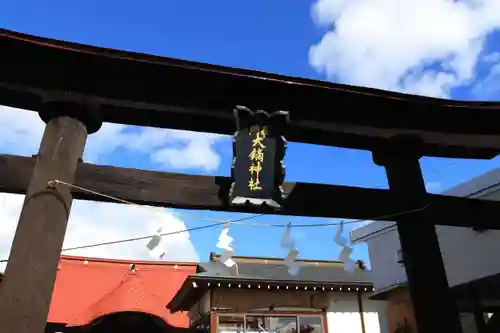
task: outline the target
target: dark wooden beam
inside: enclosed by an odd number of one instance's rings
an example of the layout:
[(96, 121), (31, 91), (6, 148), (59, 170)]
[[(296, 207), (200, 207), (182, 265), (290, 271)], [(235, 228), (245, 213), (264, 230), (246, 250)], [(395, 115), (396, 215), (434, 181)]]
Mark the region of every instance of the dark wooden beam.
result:
[[(227, 194), (231, 182), (229, 178), (149, 171), (81, 163), (76, 172), (76, 185), (109, 195), (140, 204), (178, 208), (249, 212), (241, 209), (237, 210), (227, 204)], [(287, 182), (284, 187), (288, 196), (283, 209), (279, 214), (286, 215), (356, 219), (371, 219), (375, 217), (392, 215), (410, 209), (385, 190), (345, 186)], [(429, 211), (434, 215), (435, 224), (455, 226), (479, 226), (490, 229), (500, 229), (500, 223), (491, 216), (500, 216), (500, 202), (438, 195), (430, 195)], [(6, 155), (0, 155), (0, 192), (15, 193), (20, 194), (25, 193), (35, 162), (34, 158)], [(78, 199), (111, 202), (110, 199), (78, 191), (73, 191), (74, 198)], [(393, 216), (384, 220), (396, 220)]]
[[(398, 216), (396, 222), (407, 279), (414, 312), (416, 325), (419, 332), (434, 333), (442, 332), (441, 327), (446, 327), (446, 331), (452, 333), (462, 333), (459, 315), (454, 301), (451, 295), (435, 225), (437, 217), (432, 212), (420, 211)], [(376, 164), (385, 168), (389, 185), (389, 191), (409, 205), (420, 206), (425, 205), (428, 195), (420, 165), (420, 141), (414, 137), (399, 137), (387, 142), (386, 148), (373, 152), (373, 159)]]
[[(126, 100), (119, 100), (87, 95), (84, 98), (90, 98), (97, 102), (106, 121), (112, 123), (123, 123), (141, 126), (162, 127), (200, 132), (230, 135), (234, 134), (235, 125), (234, 118), (230, 112), (216, 112), (205, 109), (148, 103), (138, 103)], [(385, 139), (376, 132), (361, 134), (341, 130), (342, 125), (337, 125), (338, 132), (328, 127), (302, 124), (300, 120), (292, 120), (287, 131), (287, 141), (333, 146), (353, 149), (372, 150), (384, 144)], [(423, 152), (426, 156), (485, 159), (495, 157), (500, 151), (500, 144), (496, 145), (500, 138), (489, 140), (491, 147), (484, 146), (485, 137), (480, 135), (461, 135), (459, 141), (448, 140), (446, 145), (430, 142), (425, 143)], [(0, 83), (0, 104), (32, 111), (37, 111), (42, 102), (42, 96), (46, 94), (45, 90)], [(384, 129), (384, 137), (400, 133), (399, 129)], [(472, 145), (466, 148), (461, 144), (465, 141)], [(478, 142), (480, 146), (474, 146), (474, 142)], [(75, 93), (80, 99), (83, 95)], [(137, 117), (140, 113), (141, 117)]]
[[(0, 29), (0, 64), (5, 64), (0, 69), (0, 104), (33, 110), (38, 109), (40, 99), (59, 93), (89, 96), (100, 102), (105, 122), (180, 129), (232, 135), (235, 129), (232, 114), (233, 108), (238, 104), (267, 111), (286, 110), (292, 115), (287, 139), (292, 141), (359, 149), (373, 150), (389, 137), (410, 132), (424, 138), (424, 155), (435, 156), (473, 158), (493, 158), (500, 150), (500, 131), (495, 124), (500, 123), (499, 103), (462, 102), (408, 95), (367, 88), (355, 87), (314, 80), (192, 62), (175, 59), (108, 49), (42, 38)], [(33, 54), (37, 54), (37, 62), (32, 62)], [(457, 118), (464, 121), (449, 121)]]
[[(21, 211), (0, 291), (0, 332), (33, 333), (41, 333), (45, 331), (55, 279), (73, 198), (68, 188), (58, 185), (49, 188), (48, 182), (56, 176), (69, 183), (73, 182), (79, 159), (83, 152), (87, 137), (87, 127), (79, 120), (65, 116), (61, 116), (48, 120), (40, 146), (40, 156), (32, 164), (31, 172), (25, 175), (26, 195)], [(54, 105), (46, 107), (55, 112), (66, 111), (75, 105), (66, 105), (62, 107)]]

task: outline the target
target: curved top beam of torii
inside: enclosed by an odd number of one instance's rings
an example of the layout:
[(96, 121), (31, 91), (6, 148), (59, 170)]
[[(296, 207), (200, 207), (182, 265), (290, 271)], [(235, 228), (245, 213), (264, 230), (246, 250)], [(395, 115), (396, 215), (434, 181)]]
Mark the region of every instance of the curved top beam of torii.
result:
[(368, 150), (376, 149), (387, 138), (400, 134), (416, 134), (424, 140), (423, 155), (432, 156), (474, 158), (492, 158), (500, 152), (500, 102), (463, 102), (409, 95), (260, 72), (102, 48), (38, 37), (0, 29), (0, 104), (31, 110), (38, 110), (42, 100), (62, 93), (67, 97), (88, 98), (101, 105), (104, 121), (118, 123), (189, 130), (233, 135), (235, 127), (232, 111), (237, 104), (268, 111), (285, 110), (290, 111), (291, 121), (286, 137), (292, 141)]

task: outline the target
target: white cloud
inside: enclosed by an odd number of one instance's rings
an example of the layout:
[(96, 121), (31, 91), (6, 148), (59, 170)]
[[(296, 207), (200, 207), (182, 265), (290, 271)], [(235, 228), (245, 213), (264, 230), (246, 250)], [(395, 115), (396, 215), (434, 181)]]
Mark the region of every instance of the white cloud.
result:
[[(472, 91), (476, 99), (483, 100), (491, 100), (493, 99), (498, 100), (498, 96), (500, 95), (500, 53), (494, 53), (488, 60), (492, 65), (491, 69), (487, 77), (480, 81), (475, 84)], [(496, 64), (494, 62), (496, 58)]]
[(461, 1), (443, 0), (319, 0), (313, 5), (312, 12), (315, 23), (329, 28), (321, 40), (310, 48), (310, 64), (330, 79), (349, 84), (442, 97), (448, 97), (451, 88), (469, 84), (475, 79), (475, 67), (488, 34), (500, 28), (500, 0), (465, 0)]
[(487, 63), (496, 63), (500, 62), (500, 52), (496, 52), (489, 54), (485, 56), (484, 56), (482, 60)]
[[(215, 148), (218, 143), (224, 140), (228, 140), (230, 136), (167, 129), (151, 128), (134, 128), (132, 132), (130, 126), (111, 124), (104, 124), (108, 126), (102, 128), (99, 132), (93, 134), (95, 145), (89, 145), (85, 156), (88, 160), (88, 156), (95, 157), (96, 153), (101, 156), (103, 152), (110, 152), (119, 146), (130, 150), (136, 152), (149, 155), (151, 161), (165, 167), (177, 169), (200, 169), (209, 172), (215, 171), (219, 166), (220, 162), (220, 158)], [(101, 147), (103, 142), (114, 142), (109, 147)]]
[(26, 156), (29, 155), (36, 154), (39, 146), (43, 131), (43, 122), (41, 121), (36, 113), (23, 111), (3, 106), (0, 105), (0, 152), (5, 153), (13, 153)]
[[(160, 226), (164, 226), (163, 233), (187, 230), (184, 222), (170, 214), (167, 210), (153, 207), (79, 201), (74, 202), (72, 209), (63, 248), (75, 247), (79, 246), (152, 235)], [(0, 194), (0, 260), (7, 259), (14, 235), (24, 196), (20, 195)], [(149, 239), (132, 242), (68, 251), (63, 254), (122, 259), (152, 260), (146, 247)], [(163, 259), (169, 261), (198, 261), (199, 258), (187, 232), (183, 232), (169, 236), (164, 236), (164, 242), (167, 252)], [(4, 271), (5, 263), (1, 263), (0, 271)]]
[(166, 166), (178, 169), (188, 169), (201, 168), (207, 171), (213, 171), (220, 165), (220, 156), (210, 148), (213, 143), (210, 138), (204, 137), (199, 138), (194, 138), (189, 140), (184, 149), (164, 148), (157, 151), (152, 155), (153, 160)]
[[(90, 239), (92, 243), (97, 243), (153, 235), (161, 226), (164, 233), (180, 232), (176, 234), (164, 236), (164, 241), (166, 253), (162, 260), (198, 261), (198, 256), (194, 247), (190, 240), (189, 233), (185, 232), (186, 228), (185, 223), (163, 208), (159, 208), (118, 204), (96, 203), (81, 201), (77, 201), (72, 210), (68, 229), (63, 248), (89, 244)], [(106, 257), (128, 259), (151, 259), (146, 246), (150, 239), (100, 247), (68, 251), (64, 253), (100, 257), (103, 253)]]
[[(130, 126), (105, 123), (99, 131), (89, 136), (84, 153), (84, 159), (91, 162), (95, 162), (119, 148), (123, 148), (135, 153), (148, 154), (152, 162), (159, 163), (164, 166), (179, 169), (200, 169), (211, 172), (216, 170), (220, 163), (220, 158), (215, 148), (222, 140), (229, 140), (229, 136), (177, 130)], [(27, 155), (36, 154), (43, 134), (44, 124), (35, 112), (30, 112), (0, 105), (0, 127), (2, 131), (0, 135), (0, 152)]]
[[(228, 137), (218, 135), (151, 128), (140, 128), (106, 123), (98, 132), (89, 136), (84, 155), (85, 161), (98, 162), (117, 149), (122, 148), (138, 154), (145, 154), (154, 162), (177, 169), (192, 168), (213, 171), (219, 166), (220, 158), (215, 150), (215, 144)], [(163, 209), (116, 204), (76, 201), (73, 206), (64, 245), (65, 248), (89, 244), (152, 235), (161, 224), (165, 233), (186, 229), (185, 223)], [(36, 113), (0, 106), (0, 152), (27, 156), (36, 154), (43, 134), (44, 124)], [(13, 238), (22, 203), (23, 196), (18, 195), (0, 194), (0, 260), (7, 258)], [(148, 239), (128, 243), (71, 251), (68, 254), (114, 258), (139, 259), (150, 259), (146, 246)], [(198, 261), (198, 256), (187, 232), (165, 237), (167, 254), (162, 260)], [(1, 263), (0, 271), (4, 269)]]

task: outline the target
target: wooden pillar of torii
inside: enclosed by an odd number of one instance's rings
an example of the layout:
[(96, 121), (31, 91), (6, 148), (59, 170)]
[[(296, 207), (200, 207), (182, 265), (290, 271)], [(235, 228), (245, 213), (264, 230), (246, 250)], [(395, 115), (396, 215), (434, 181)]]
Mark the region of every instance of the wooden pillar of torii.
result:
[(102, 124), (97, 109), (84, 102), (79, 103), (62, 100), (55, 100), (44, 103), (38, 114), (46, 124), (35, 167), (26, 194), (10, 254), (4, 278), (0, 287), (0, 332), (23, 333), (42, 333), (45, 329), (54, 284), (72, 202), (70, 189), (56, 184), (52, 186), (48, 182), (57, 179), (70, 183), (74, 182), (75, 170), (82, 155), (88, 134), (96, 132)]
[(421, 141), (418, 137), (410, 136), (399, 136), (388, 140), (387, 145), (378, 150), (373, 151), (373, 159), (376, 165), (385, 167), (390, 191), (395, 202), (399, 203), (408, 213), (395, 217), (408, 281), (409, 290), (413, 305), (416, 324), (419, 333), (462, 333), (462, 328), (456, 305), (451, 296), (443, 261), (432, 215), (429, 214), (428, 197), (419, 161), (421, 156)]

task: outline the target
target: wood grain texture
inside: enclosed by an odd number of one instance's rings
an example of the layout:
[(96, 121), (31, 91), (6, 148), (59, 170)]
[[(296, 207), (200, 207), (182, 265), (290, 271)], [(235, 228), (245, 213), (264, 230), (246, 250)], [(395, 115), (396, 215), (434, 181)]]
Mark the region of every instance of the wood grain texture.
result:
[(58, 117), (49, 121), (45, 129), (40, 148), (40, 153), (37, 159), (30, 159), (31, 166), (23, 169), (27, 173), (17, 172), (15, 168), (7, 173), (0, 172), (1, 177), (18, 176), (22, 181), (26, 195), (20, 215), (5, 274), (0, 290), (0, 332), (33, 333), (41, 333), (45, 331), (54, 284), (72, 202), (72, 196), (69, 188), (58, 185), (49, 188), (48, 182), (56, 177), (62, 181), (70, 183), (74, 182), (75, 172), (87, 138), (85, 126), (77, 120), (69, 117)]
[[(445, 157), (492, 158), (500, 152), (500, 137), (498, 103), (453, 101), (343, 85), (321, 81), (199, 63), (78, 44), (37, 37), (0, 29), (0, 47), (7, 66), (2, 67), (0, 82), (0, 104), (37, 111), (43, 97), (60, 94), (90, 98), (99, 104), (105, 122), (179, 129), (233, 135), (235, 127), (232, 110), (237, 104), (268, 111), (288, 110), (292, 119), (286, 135), (289, 141), (371, 150), (382, 144), (389, 137), (405, 133), (412, 133), (421, 136), (424, 142), (424, 155)], [(37, 54), (38, 61), (33, 61), (32, 54)], [(460, 118), (465, 121), (449, 121)]]
[[(219, 211), (252, 212), (241, 208), (230, 207), (226, 201), (231, 180), (225, 177), (202, 176), (141, 170), (80, 163), (77, 168), (75, 184), (105, 194), (140, 204), (177, 208), (200, 209)], [(356, 219), (367, 219), (399, 213), (410, 209), (398, 199), (384, 189), (370, 189), (346, 186), (288, 182), (283, 185), (288, 196), (280, 215), (288, 215)], [(441, 225), (479, 227), (500, 230), (500, 222), (490, 216), (500, 216), (500, 202), (438, 195), (429, 195), (429, 204), (428, 209), (433, 216), (434, 223)], [(25, 192), (35, 163), (35, 158), (6, 155), (0, 155), (0, 191), (21, 194)], [(79, 199), (110, 202), (114, 200), (75, 190), (72, 192), (75, 199)], [(384, 220), (395, 220), (395, 217), (388, 217)]]

